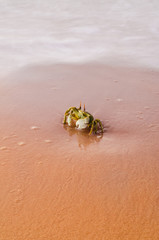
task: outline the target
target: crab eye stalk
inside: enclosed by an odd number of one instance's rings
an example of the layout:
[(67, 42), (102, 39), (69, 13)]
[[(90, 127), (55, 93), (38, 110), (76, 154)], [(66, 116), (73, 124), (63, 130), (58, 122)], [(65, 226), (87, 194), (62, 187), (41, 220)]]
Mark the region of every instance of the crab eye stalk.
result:
[(80, 104), (79, 110), (81, 110), (81, 101)]

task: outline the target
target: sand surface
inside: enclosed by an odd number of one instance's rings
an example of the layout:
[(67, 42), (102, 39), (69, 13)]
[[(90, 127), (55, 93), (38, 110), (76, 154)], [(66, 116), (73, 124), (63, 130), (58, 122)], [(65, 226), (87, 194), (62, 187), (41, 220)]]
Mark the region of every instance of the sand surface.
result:
[[(159, 240), (159, 107), (159, 73), (152, 71), (118, 68), (113, 68), (102, 65), (92, 64), (80, 65), (30, 66), (13, 73), (5, 79), (5, 83), (0, 80), (0, 240), (7, 240), (136, 240)], [(88, 136), (88, 132), (82, 132), (63, 126), (62, 121), (65, 110), (73, 105), (78, 107), (80, 102), (86, 103), (86, 109), (103, 122), (105, 129), (103, 136)]]

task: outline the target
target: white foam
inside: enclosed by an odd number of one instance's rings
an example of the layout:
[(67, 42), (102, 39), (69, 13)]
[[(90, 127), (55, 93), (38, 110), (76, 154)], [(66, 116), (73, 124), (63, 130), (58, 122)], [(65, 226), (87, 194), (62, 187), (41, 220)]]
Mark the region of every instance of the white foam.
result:
[(159, 2), (146, 0), (141, 2), (128, 0), (110, 1), (97, 0), (91, 1), (91, 4), (81, 1), (65, 0), (67, 1), (50, 0), (40, 1), (24, 0), (6, 0), (4, 1), (0, 0), (0, 73), (4, 73), (28, 64), (43, 62), (55, 63), (58, 62), (76, 62), (101, 61), (110, 64), (116, 64), (130, 66), (137, 66), (153, 68), (159, 69), (159, 60), (158, 56), (159, 48), (159, 20), (158, 16), (159, 6)]

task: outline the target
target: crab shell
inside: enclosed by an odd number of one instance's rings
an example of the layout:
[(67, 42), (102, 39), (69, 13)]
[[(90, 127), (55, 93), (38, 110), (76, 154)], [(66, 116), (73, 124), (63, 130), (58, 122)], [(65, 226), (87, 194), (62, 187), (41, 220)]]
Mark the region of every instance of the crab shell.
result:
[(80, 130), (85, 129), (89, 127), (89, 123), (90, 119), (89, 117), (85, 117), (87, 118), (77, 120), (76, 123), (77, 130), (78, 129)]

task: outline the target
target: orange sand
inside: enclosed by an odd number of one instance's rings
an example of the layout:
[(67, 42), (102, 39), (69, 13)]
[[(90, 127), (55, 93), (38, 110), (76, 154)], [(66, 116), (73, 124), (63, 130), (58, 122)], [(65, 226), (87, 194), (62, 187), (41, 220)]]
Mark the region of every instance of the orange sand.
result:
[[(0, 84), (0, 240), (131, 240), (159, 240), (159, 107), (159, 73), (142, 70), (113, 68), (102, 65), (88, 65), (82, 66), (61, 65), (29, 67), (11, 75), (5, 80), (5, 84)], [(81, 101), (86, 104), (87, 110), (103, 121), (105, 128), (104, 137), (94, 136), (89, 136), (85, 133), (63, 126), (62, 121), (65, 110), (72, 105), (78, 106)]]

